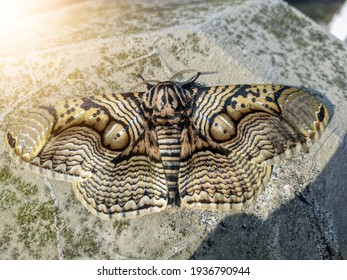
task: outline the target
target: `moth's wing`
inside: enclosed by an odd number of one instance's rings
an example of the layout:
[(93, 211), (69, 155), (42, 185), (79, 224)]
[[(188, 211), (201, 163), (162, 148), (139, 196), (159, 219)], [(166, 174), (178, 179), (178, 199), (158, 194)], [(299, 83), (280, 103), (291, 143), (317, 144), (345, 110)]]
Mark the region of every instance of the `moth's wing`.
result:
[(322, 133), (329, 119), (328, 110), (315, 97), (300, 89), (286, 86), (274, 85), (240, 85), (236, 86), (223, 86), (207, 88), (194, 89), (189, 93), (192, 97), (191, 129), (187, 130), (184, 143), (187, 148), (181, 155), (181, 165), (179, 179), (180, 195), (183, 203), (189, 206), (196, 205), (209, 209), (216, 208), (240, 208), (245, 202), (250, 201), (259, 190), (266, 185), (271, 173), (271, 165), (280, 158), (289, 157), (294, 152), (302, 149), (306, 150)]
[(194, 93), (194, 99), (191, 118), (194, 128), (210, 141), (219, 145), (230, 151), (235, 151), (238, 155), (246, 157), (254, 163), (263, 163), (272, 164), (274, 159), (286, 157), (299, 150), (308, 148), (322, 133), (329, 120), (328, 110), (318, 99), (303, 90), (293, 87), (277, 85), (237, 85), (235, 86), (224, 86), (196, 89)]
[(16, 128), (8, 132), (6, 140), (10, 154), (22, 164), (37, 172), (53, 178), (73, 182), (73, 188), (78, 198), (86, 208), (98, 216), (105, 219), (116, 218), (126, 218), (158, 211), (164, 209), (167, 203), (167, 186), (155, 133), (146, 129), (146, 121), (141, 108), (139, 93), (132, 94), (118, 94), (68, 100), (47, 106), (41, 106), (24, 116)]
[(269, 179), (271, 171), (271, 166), (256, 164), (249, 161), (243, 157), (239, 157), (220, 146), (208, 140), (196, 130), (192, 129), (186, 131), (183, 136), (184, 147), (188, 147), (184, 155), (182, 152), (179, 173), (179, 194), (183, 205), (187, 207), (199, 207), (205, 209), (212, 209), (226, 210), (233, 209), (238, 210), (242, 208), (244, 204), (252, 202), (255, 196), (259, 194), (264, 185)]
[(56, 179), (68, 181), (79, 181), (87, 179), (94, 173), (93, 171), (96, 166), (101, 166), (119, 155), (125, 150), (131, 148), (144, 132), (145, 121), (139, 105), (138, 97), (139, 93), (131, 94), (115, 94), (66, 100), (52, 104), (39, 106), (23, 116), (16, 127), (8, 131), (5, 142), (12, 158), (34, 171)]
[[(73, 184), (73, 189), (77, 197), (90, 212), (103, 219), (116, 219), (129, 218), (161, 211), (166, 208), (168, 201), (168, 189), (163, 165), (160, 156), (159, 149), (154, 131), (146, 129), (145, 133), (131, 150), (126, 151), (116, 158), (110, 160), (100, 168), (97, 168), (95, 174), (87, 180)], [(149, 145), (149, 140), (152, 136), (151, 145)]]

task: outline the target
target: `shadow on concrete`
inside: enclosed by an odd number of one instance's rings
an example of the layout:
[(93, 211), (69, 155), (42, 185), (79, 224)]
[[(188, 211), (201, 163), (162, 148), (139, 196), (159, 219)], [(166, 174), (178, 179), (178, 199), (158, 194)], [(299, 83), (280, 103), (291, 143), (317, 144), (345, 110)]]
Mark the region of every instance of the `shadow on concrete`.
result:
[(216, 228), (202, 243), (196, 251), (192, 254), (191, 259), (342, 259), (347, 257), (347, 215), (346, 211), (347, 197), (347, 133), (342, 143), (337, 151), (314, 181), (310, 184), (288, 204), (283, 205), (273, 213), (264, 221), (254, 216), (250, 216), (246, 214), (232, 215), (223, 220)]

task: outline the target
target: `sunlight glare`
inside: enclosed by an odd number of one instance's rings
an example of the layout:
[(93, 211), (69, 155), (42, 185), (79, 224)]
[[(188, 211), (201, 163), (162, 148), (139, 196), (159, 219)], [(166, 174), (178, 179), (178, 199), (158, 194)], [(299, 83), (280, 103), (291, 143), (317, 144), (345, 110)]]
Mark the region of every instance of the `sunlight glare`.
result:
[(0, 30), (10, 30), (12, 26), (17, 24), (19, 22), (24, 18), (31, 15), (40, 9), (49, 7), (60, 2), (57, 0), (0, 0)]
[(30, 1), (16, 0), (0, 0), (0, 28), (5, 28), (6, 26), (19, 19), (25, 10), (25, 5)]

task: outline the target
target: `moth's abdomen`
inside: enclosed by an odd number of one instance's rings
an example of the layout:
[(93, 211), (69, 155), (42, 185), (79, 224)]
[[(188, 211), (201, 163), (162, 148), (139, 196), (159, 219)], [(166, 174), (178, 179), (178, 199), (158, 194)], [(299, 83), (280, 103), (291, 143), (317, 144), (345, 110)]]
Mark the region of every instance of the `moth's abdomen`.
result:
[(156, 128), (160, 153), (161, 158), (163, 163), (165, 173), (169, 192), (169, 200), (168, 204), (175, 204), (178, 188), (178, 173), (180, 165), (181, 139), (182, 129), (180, 125), (173, 125), (171, 126), (157, 126)]

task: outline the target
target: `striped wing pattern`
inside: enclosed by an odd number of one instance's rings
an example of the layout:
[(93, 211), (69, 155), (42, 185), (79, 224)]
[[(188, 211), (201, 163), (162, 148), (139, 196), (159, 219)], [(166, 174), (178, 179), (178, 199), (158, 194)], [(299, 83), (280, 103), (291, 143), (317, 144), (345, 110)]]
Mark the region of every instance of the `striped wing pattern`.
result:
[[(277, 159), (288, 158), (297, 151), (306, 150), (322, 133), (329, 119), (326, 108), (315, 98), (302, 90), (292, 87), (276, 85), (235, 85), (193, 89), (193, 94), (195, 101), (192, 109), (191, 122), (196, 131), (193, 139), (191, 152), (181, 158), (180, 179), (179, 184), (182, 203), (188, 206), (199, 206), (206, 209), (222, 209), (239, 208), (252, 201), (269, 180), (272, 165)], [(194, 145), (200, 137), (202, 144)]]
[(150, 152), (145, 150), (145, 141), (141, 138), (140, 141), (134, 146), (129, 154), (117, 156), (116, 160), (111, 158), (103, 165), (93, 171), (95, 174), (88, 179), (73, 185), (73, 189), (77, 197), (86, 207), (90, 211), (102, 219), (117, 219), (128, 218), (158, 212), (165, 208), (167, 204), (167, 195), (168, 189), (165, 177), (164, 168), (162, 162), (155, 157), (151, 156)]
[(101, 218), (124, 218), (158, 211), (166, 206), (167, 196), (167, 187), (163, 172), (163, 166), (159, 159), (159, 153), (145, 147), (145, 121), (138, 102), (137, 92), (129, 96), (121, 94), (69, 100), (49, 106), (40, 106), (26, 115), (15, 129), (7, 134), (7, 142), (11, 156), (32, 170), (52, 178), (73, 182), (73, 189), (79, 200), (92, 212)]
[(316, 98), (304, 91), (293, 87), (277, 85), (244, 85), (184, 88), (172, 82), (161, 82), (146, 92), (124, 93), (65, 100), (54, 104), (42, 105), (25, 115), (17, 126), (8, 132), (5, 141), (12, 157), (35, 172), (60, 180), (72, 181), (74, 193), (88, 210), (103, 219), (118, 219), (134, 217), (160, 211), (171, 205), (227, 210), (232, 209), (241, 209), (255, 198), (266, 185), (270, 177), (272, 165), (282, 158), (287, 158), (297, 151), (306, 151), (321, 134), (329, 120), (328, 111)]

